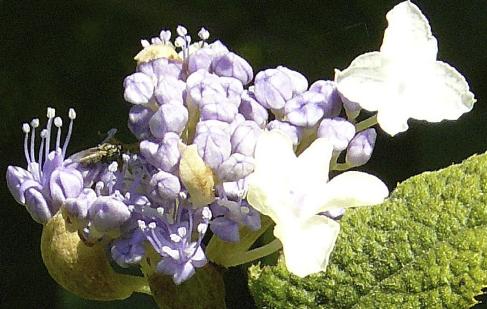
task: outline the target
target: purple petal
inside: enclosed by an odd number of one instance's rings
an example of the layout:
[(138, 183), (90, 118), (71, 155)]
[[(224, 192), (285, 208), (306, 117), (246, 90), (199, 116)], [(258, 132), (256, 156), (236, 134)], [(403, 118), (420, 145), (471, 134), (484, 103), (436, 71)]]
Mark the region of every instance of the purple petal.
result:
[(336, 83), (333, 81), (329, 81), (319, 80), (311, 85), (309, 91), (320, 93), (326, 97), (325, 102), (324, 111), (325, 109), (325, 117), (335, 117), (339, 115), (342, 107), (342, 101), (339, 94), (337, 90)]
[(154, 90), (154, 83), (151, 77), (143, 73), (135, 73), (126, 77), (123, 84), (125, 89), (124, 94), (125, 101), (135, 104), (141, 104), (148, 103), (152, 97)]
[(181, 187), (180, 183), (179, 178), (169, 173), (162, 171), (160, 171), (153, 175), (150, 181), (150, 185), (154, 188), (154, 194), (157, 194), (158, 199), (166, 199), (175, 200), (178, 196), (179, 192), (181, 191)]
[(230, 52), (214, 59), (212, 65), (213, 72), (220, 76), (232, 77), (237, 79), (241, 81), (245, 85), (249, 83), (253, 78), (253, 71), (251, 66), (246, 60), (232, 52)]
[(178, 134), (181, 134), (185, 127), (188, 120), (188, 110), (183, 105), (176, 103), (169, 103), (161, 105), (156, 113), (152, 117), (149, 122), (150, 132), (157, 138), (163, 138), (164, 135), (169, 132), (173, 132)]
[(232, 148), (232, 152), (236, 152), (240, 153), (244, 155), (253, 157), (257, 140), (259, 136), (262, 132), (262, 130), (255, 122), (251, 121), (244, 121), (243, 123), (236, 127), (231, 137)]
[(245, 119), (254, 121), (262, 128), (264, 128), (267, 122), (268, 118), (268, 113), (266, 109), (259, 103), (257, 101), (254, 94), (246, 89), (241, 96), (241, 102), (239, 107), (239, 111), (245, 118)]
[(357, 134), (351, 141), (347, 149), (346, 158), (346, 163), (347, 163), (353, 166), (360, 166), (368, 162), (372, 154), (374, 148), (377, 134), (374, 128), (370, 128)]
[(171, 172), (175, 170), (180, 158), (180, 152), (178, 146), (180, 141), (180, 137), (174, 133), (170, 132), (165, 134), (162, 140), (159, 144), (149, 141), (142, 141), (140, 144), (140, 151), (143, 156), (149, 163), (158, 168), (167, 172)]
[(139, 139), (144, 139), (150, 137), (149, 121), (155, 113), (151, 109), (143, 105), (135, 105), (130, 109), (128, 122), (128, 126), (131, 132)]
[(268, 69), (258, 73), (255, 78), (254, 85), (255, 85), (254, 92), (258, 102), (266, 108), (274, 109), (278, 110), (284, 107), (286, 101), (292, 98), (294, 88), (291, 80), (288, 75), (277, 69)]
[(349, 143), (355, 134), (355, 128), (353, 124), (342, 118), (337, 117), (332, 119), (328, 118), (322, 120), (318, 129), (317, 136), (321, 138), (325, 138), (329, 139), (332, 143), (335, 151), (341, 151), (346, 149)]
[(239, 225), (235, 222), (224, 217), (218, 217), (211, 220), (210, 227), (211, 231), (215, 234), (221, 239), (225, 241), (232, 242), (237, 242), (240, 240), (239, 233)]
[(57, 211), (51, 211), (47, 202), (43, 195), (37, 188), (32, 187), (28, 189), (24, 192), (25, 200), (25, 206), (27, 210), (33, 219), (37, 222), (41, 224), (46, 224), (49, 220), (55, 213)]
[[(20, 204), (24, 204), (25, 202), (24, 192), (30, 187), (37, 185), (39, 185), (33, 178), (32, 174), (26, 170), (20, 167), (14, 166), (8, 166), (6, 176), (7, 186), (10, 192), (16, 201)], [(26, 187), (21, 190), (21, 186), (28, 180), (31, 180), (30, 185), (32, 186)]]
[(93, 227), (98, 231), (103, 233), (108, 232), (114, 229), (118, 228), (130, 218), (130, 212), (127, 206), (122, 202), (110, 196), (100, 196), (93, 202), (88, 212), (89, 217), (91, 220)]
[(58, 168), (52, 173), (49, 184), (50, 195), (53, 201), (54, 206), (58, 207), (68, 198), (76, 198), (82, 192), (84, 183), (83, 178), (81, 174), (78, 170), (71, 168)]

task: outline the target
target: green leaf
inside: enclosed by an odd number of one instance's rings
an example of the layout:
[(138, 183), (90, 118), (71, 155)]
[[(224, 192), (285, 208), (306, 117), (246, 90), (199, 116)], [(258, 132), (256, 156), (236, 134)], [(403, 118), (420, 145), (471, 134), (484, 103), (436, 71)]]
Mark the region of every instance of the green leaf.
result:
[(288, 273), (282, 260), (275, 266), (261, 267), (257, 265), (250, 268), (249, 283), (250, 289), (259, 307), (274, 308), (441, 308), (468, 308), (476, 303), (475, 297), (487, 283), (487, 154), (471, 157), (459, 165), (455, 165), (436, 172), (428, 172), (411, 178), (400, 184), (385, 203), (377, 206), (348, 211), (341, 221), (341, 230), (326, 273), (321, 273), (302, 279)]

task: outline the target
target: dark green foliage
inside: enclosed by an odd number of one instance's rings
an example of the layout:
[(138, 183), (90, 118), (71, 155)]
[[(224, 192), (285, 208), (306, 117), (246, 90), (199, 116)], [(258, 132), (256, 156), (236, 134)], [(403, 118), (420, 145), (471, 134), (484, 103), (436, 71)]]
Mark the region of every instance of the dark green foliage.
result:
[(301, 279), (287, 272), (281, 260), (277, 266), (255, 267), (250, 268), (249, 286), (259, 307), (272, 308), (298, 308), (302, 307), (337, 308), (468, 308), (477, 302), (474, 298), (487, 283), (487, 154), (470, 157), (461, 164), (452, 166), (436, 172), (428, 172), (411, 178), (400, 184), (387, 201), (381, 205), (348, 211), (341, 221), (341, 231), (328, 268), (326, 272)]

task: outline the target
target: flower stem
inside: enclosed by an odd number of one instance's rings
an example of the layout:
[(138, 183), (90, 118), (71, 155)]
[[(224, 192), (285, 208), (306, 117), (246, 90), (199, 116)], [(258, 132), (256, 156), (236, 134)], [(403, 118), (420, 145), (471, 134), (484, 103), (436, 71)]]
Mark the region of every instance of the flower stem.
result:
[(271, 254), (282, 248), (282, 243), (277, 239), (275, 239), (268, 244), (242, 253), (230, 254), (226, 256), (224, 266), (226, 267), (230, 267), (239, 265), (247, 263), (261, 258)]
[(347, 163), (337, 163), (333, 165), (331, 169), (337, 171), (344, 171), (349, 169), (353, 167), (353, 166)]
[(374, 115), (356, 124), (355, 127), (357, 133), (362, 131), (373, 126), (377, 124), (377, 114)]

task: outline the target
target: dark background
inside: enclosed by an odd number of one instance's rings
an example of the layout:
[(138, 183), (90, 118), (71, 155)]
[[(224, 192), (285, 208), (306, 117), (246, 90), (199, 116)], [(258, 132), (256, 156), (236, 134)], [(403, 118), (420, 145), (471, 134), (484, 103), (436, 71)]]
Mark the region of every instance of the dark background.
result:
[[(66, 115), (69, 107), (74, 107), (78, 115), (69, 153), (96, 145), (101, 139), (100, 135), (113, 127), (117, 127), (125, 138), (129, 138), (126, 122), (129, 105), (123, 101), (122, 80), (136, 68), (132, 58), (140, 49), (139, 39), (158, 35), (162, 27), (174, 30), (179, 23), (185, 25), (194, 37), (202, 25), (210, 31), (210, 41), (218, 37), (230, 48), (248, 60), (256, 71), (282, 64), (306, 74), (310, 82), (319, 79), (333, 79), (333, 68), (343, 69), (359, 54), (379, 48), (386, 23), (384, 14), (400, 1), (357, 0), (353, 1), (277, 2), (265, 1), (219, 2), (195, 1), (188, 3), (177, 1), (8, 1), (0, 0), (0, 173), (4, 176), (7, 165), (26, 166), (23, 157), (21, 124), (36, 116), (44, 120), (47, 106), (56, 107), (58, 114)], [(373, 159), (362, 169), (380, 176), (392, 189), (397, 182), (424, 171), (441, 168), (487, 149), (486, 67), (487, 63), (487, 4), (484, 0), (452, 1), (418, 1), (417, 4), (428, 18), (439, 43), (439, 58), (456, 67), (467, 79), (478, 100), (473, 110), (456, 121), (433, 124), (410, 121), (411, 129), (391, 139), (380, 130)], [(9, 196), (3, 177), (0, 186), (1, 201), (0, 210), (0, 307), (35, 308), (106, 308), (109, 304), (82, 301), (62, 291), (50, 277), (42, 263), (39, 247), (41, 227)], [(153, 304), (148, 297), (140, 296), (125, 302), (109, 303), (114, 306), (130, 305), (134, 308), (150, 308)], [(245, 305), (245, 294), (240, 287), (231, 292), (232, 299), (239, 299)]]

